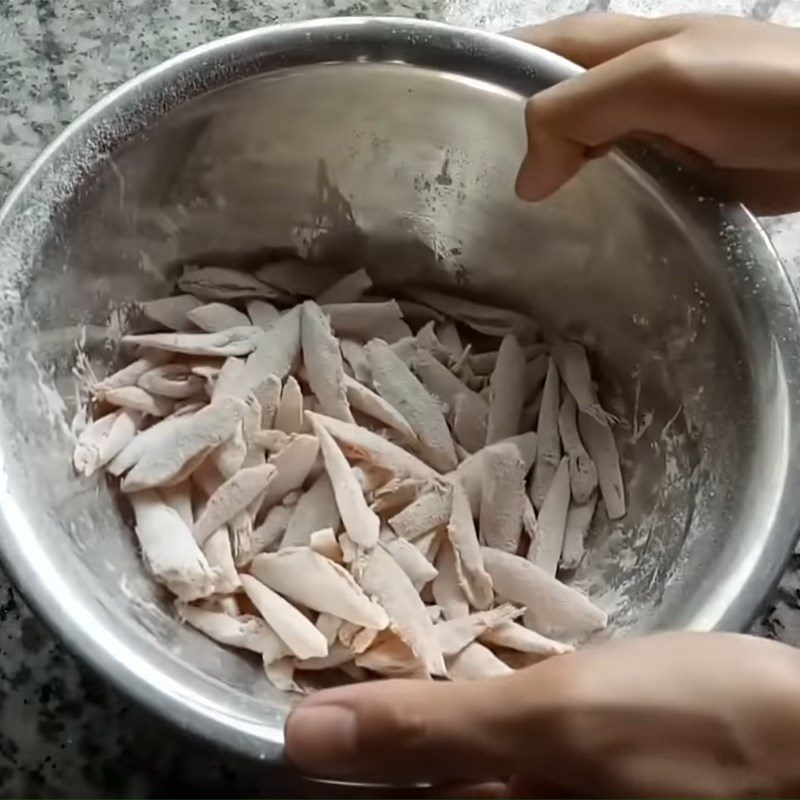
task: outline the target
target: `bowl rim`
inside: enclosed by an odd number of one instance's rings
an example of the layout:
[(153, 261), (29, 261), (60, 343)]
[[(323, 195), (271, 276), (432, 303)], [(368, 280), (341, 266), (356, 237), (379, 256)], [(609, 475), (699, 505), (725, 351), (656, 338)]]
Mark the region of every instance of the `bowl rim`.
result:
[[(239, 753), (271, 763), (280, 762), (283, 754), (283, 731), (264, 724), (256, 725), (230, 714), (218, 714), (215, 708), (186, 694), (175, 680), (168, 686), (153, 680), (143, 659), (121, 657), (119, 650), (114, 656), (106, 644), (110, 632), (84, 625), (79, 615), (62, 613), (56, 592), (40, 577), (35, 557), (24, 541), (25, 515), (8, 490), (3, 463), (5, 456), (0, 442), (0, 558), (28, 604), (71, 649), (129, 697), (172, 722), (181, 729)], [(15, 208), (32, 191), (56, 155), (81, 132), (90, 129), (119, 106), (131, 104), (132, 97), (151, 87), (157, 89), (160, 80), (184, 75), (207, 64), (210, 59), (241, 57), (244, 46), (280, 46), (282, 41), (312, 33), (337, 33), (378, 35), (419, 34), (464, 40), (481, 47), (484, 57), (509, 56), (534, 70), (545, 67), (561, 81), (584, 71), (563, 57), (500, 34), (453, 26), (441, 22), (397, 17), (339, 17), (265, 26), (223, 37), (183, 52), (127, 80), (83, 112), (48, 145), (25, 172), (0, 207), (0, 233)], [(800, 307), (786, 271), (761, 226), (746, 209), (733, 203), (725, 213), (736, 225), (746, 228), (754, 246), (779, 267), (778, 277), (793, 298), (792, 317), (800, 320)], [(751, 594), (750, 598), (722, 611), (709, 628), (740, 629), (752, 620), (764, 599)], [(772, 588), (779, 580), (792, 547), (787, 535), (785, 553), (772, 553), (762, 566), (761, 576)], [(800, 527), (800, 500), (787, 521), (794, 534)], [(201, 88), (194, 96), (181, 98), (176, 106), (205, 93)], [(243, 78), (235, 74), (225, 85), (231, 85)], [(798, 460), (794, 451), (790, 459)]]

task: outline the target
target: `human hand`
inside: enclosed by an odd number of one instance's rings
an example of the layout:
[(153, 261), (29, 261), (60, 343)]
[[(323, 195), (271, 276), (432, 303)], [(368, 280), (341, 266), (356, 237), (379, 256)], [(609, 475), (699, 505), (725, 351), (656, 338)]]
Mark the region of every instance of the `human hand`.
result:
[(546, 198), (577, 172), (588, 159), (625, 136), (675, 143), (712, 168), (721, 188), (759, 213), (782, 213), (800, 209), (800, 29), (732, 17), (671, 16), (658, 19), (599, 13), (573, 16), (512, 32), (515, 37), (555, 52), (587, 68), (587, 72), (532, 96), (527, 106), (528, 153), (518, 176), (517, 193), (526, 200)]
[(400, 783), (431, 782), (440, 787), (435, 796), (446, 796), (448, 783), (462, 785), (451, 797), (488, 796), (477, 784), (499, 782), (491, 791), (503, 797), (584, 796), (616, 797), (795, 796), (800, 792), (800, 759), (796, 758), (800, 729), (800, 653), (787, 646), (747, 636), (723, 634), (666, 634), (648, 638), (616, 641), (545, 661), (507, 677), (460, 683), (396, 680), (341, 687), (312, 695), (297, 706), (286, 724), (286, 749), (289, 759), (308, 772), (344, 780)]

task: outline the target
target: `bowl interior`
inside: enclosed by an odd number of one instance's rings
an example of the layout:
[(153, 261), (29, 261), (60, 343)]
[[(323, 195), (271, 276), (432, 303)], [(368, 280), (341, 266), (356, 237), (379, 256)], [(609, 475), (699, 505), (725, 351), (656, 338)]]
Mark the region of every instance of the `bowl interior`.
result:
[(149, 685), (154, 705), (162, 692), (233, 728), (231, 745), (258, 736), (262, 755), (270, 755), (290, 701), (267, 684), (258, 662), (217, 646), (176, 621), (166, 598), (143, 572), (129, 524), (104, 480), (80, 480), (71, 473), (72, 368), (78, 348), (86, 352), (100, 375), (117, 356), (114, 344), (131, 300), (164, 295), (184, 262), (255, 267), (267, 248), (289, 246), (338, 268), (365, 265), (389, 296), (411, 283), (433, 285), (529, 312), (551, 331), (581, 334), (590, 342), (604, 403), (623, 420), (617, 429), (631, 511), (618, 523), (597, 519), (585, 561), (572, 578), (610, 612), (614, 631), (718, 626), (763, 548), (779, 504), (787, 463), (786, 377), (759, 305), (742, 302), (750, 276), (746, 265), (733, 278), (715, 207), (703, 216), (621, 154), (599, 159), (548, 202), (528, 206), (513, 197), (514, 176), (524, 148), (521, 94), (459, 73), (398, 63), (295, 66), (235, 83), (168, 110), (154, 126), (109, 150), (104, 160), (69, 193), (68, 211), (56, 219), (27, 260), (34, 266), (5, 300), (14, 313), (4, 317), (0, 432), (5, 459), (4, 513), (38, 572), (59, 599), (48, 617), (92, 632), (117, 662)]

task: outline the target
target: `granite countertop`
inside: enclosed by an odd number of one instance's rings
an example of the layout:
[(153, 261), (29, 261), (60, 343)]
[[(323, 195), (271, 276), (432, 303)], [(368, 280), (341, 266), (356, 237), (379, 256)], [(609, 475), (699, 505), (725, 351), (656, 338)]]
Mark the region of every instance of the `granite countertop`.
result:
[[(0, 201), (45, 144), (84, 109), (126, 79), (186, 49), (221, 36), (270, 23), (346, 14), (414, 16), (497, 30), (587, 9), (656, 14), (697, 11), (697, 0), (271, 0), (0, 0)], [(280, 796), (292, 792), (283, 775), (258, 769), (166, 729), (162, 721), (131, 705), (70, 655), (35, 618), (0, 573), (0, 796)], [(765, 616), (755, 625), (755, 632), (800, 645), (800, 554), (796, 554)], [(749, 15), (778, 22), (800, 24), (800, 0), (705, 0), (703, 11)], [(765, 222), (797, 286), (800, 282), (800, 223), (788, 216)]]

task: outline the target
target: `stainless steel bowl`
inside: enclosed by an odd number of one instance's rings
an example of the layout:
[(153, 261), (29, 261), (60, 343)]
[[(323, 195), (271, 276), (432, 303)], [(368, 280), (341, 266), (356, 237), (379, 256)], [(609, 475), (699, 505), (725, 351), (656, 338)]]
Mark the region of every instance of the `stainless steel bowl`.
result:
[(179, 625), (141, 568), (131, 532), (103, 480), (78, 480), (70, 471), (70, 375), (77, 339), (96, 364), (111, 359), (125, 301), (163, 294), (183, 261), (254, 264), (265, 247), (291, 245), (333, 263), (366, 264), (392, 294), (411, 282), (428, 283), (532, 312), (553, 331), (578, 331), (593, 338), (605, 399), (628, 423), (619, 428), (631, 509), (620, 525), (599, 521), (576, 579), (610, 609), (616, 631), (739, 628), (747, 623), (780, 573), (800, 521), (798, 478), (798, 304), (785, 274), (763, 233), (746, 210), (707, 199), (688, 176), (647, 156), (612, 155), (596, 162), (549, 202), (528, 206), (513, 197), (514, 175), (524, 147), (523, 98), (579, 71), (559, 57), (499, 36), (410, 20), (338, 19), (251, 31), (188, 52), (128, 83), (87, 112), (48, 148), (0, 210), (0, 541), (4, 561), (28, 600), (71, 646), (127, 692), (184, 728), (261, 759), (278, 758), (289, 699), (267, 685), (258, 665)]

